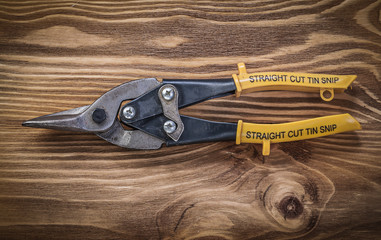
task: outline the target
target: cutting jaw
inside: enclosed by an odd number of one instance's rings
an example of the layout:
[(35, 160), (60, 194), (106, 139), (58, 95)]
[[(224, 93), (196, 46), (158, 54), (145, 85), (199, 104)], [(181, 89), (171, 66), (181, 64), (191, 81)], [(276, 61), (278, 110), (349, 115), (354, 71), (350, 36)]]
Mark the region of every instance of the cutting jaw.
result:
[(30, 127), (54, 129), (61, 130), (78, 131), (91, 132), (111, 143), (122, 147), (140, 149), (156, 149), (160, 148), (164, 141), (138, 130), (134, 130), (130, 131), (123, 128), (117, 117), (121, 103), (124, 101), (134, 99), (157, 87), (161, 84), (156, 78), (146, 78), (125, 83), (114, 88), (107, 92), (95, 101), (93, 104), (35, 118), (27, 121), (21, 125)]

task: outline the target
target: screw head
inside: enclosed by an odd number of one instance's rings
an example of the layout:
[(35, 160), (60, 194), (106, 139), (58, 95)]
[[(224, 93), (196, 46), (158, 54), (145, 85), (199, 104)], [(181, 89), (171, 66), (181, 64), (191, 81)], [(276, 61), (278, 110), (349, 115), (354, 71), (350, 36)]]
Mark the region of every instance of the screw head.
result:
[(162, 95), (165, 100), (169, 101), (173, 99), (175, 93), (173, 88), (169, 87), (165, 87), (162, 91)]
[(135, 114), (136, 114), (136, 110), (131, 106), (128, 106), (124, 108), (122, 112), (124, 117), (127, 119), (131, 119), (134, 118)]
[(106, 114), (105, 110), (100, 108), (96, 108), (93, 112), (92, 114), (92, 118), (94, 122), (99, 124), (103, 122), (106, 118)]
[(165, 132), (169, 134), (174, 133), (177, 128), (176, 123), (170, 120), (169, 120), (165, 122), (163, 126)]

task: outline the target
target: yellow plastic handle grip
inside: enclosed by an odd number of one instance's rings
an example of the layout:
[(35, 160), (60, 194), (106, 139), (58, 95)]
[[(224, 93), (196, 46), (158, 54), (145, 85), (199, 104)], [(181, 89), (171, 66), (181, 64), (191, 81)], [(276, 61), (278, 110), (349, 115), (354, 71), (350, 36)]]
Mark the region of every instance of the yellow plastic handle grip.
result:
[(361, 129), (361, 124), (349, 114), (342, 114), (338, 115), (334, 115), (299, 121), (279, 124), (259, 124), (245, 123), (239, 120), (237, 129), (236, 144), (245, 143), (263, 143), (263, 155), (269, 155), (270, 149), (270, 142), (273, 143), (295, 141), (319, 137), (330, 135), (343, 132), (357, 130)]
[(248, 74), (244, 63), (239, 63), (238, 65), (239, 75), (233, 74), (233, 78), (236, 86), (236, 96), (239, 97), (243, 91), (245, 93), (257, 91), (272, 90), (288, 90), (295, 91), (316, 92), (320, 92), (320, 95), (323, 100), (328, 101), (332, 100), (334, 96), (334, 92), (344, 92), (356, 78), (356, 75), (336, 75), (318, 74), (304, 73), (282, 72), (263, 72)]

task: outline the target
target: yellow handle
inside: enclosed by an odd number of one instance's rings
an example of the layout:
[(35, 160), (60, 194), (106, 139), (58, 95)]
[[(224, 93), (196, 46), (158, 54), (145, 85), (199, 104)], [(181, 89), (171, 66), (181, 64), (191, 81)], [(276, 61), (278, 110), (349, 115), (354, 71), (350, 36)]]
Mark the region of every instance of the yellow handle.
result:
[(361, 129), (361, 126), (358, 121), (353, 118), (350, 114), (341, 114), (339, 115), (335, 115), (293, 122), (278, 124), (261, 124), (243, 123), (242, 120), (239, 120), (237, 129), (236, 144), (245, 143), (263, 143), (263, 155), (269, 155), (270, 149), (270, 142), (273, 143), (295, 141), (319, 137), (330, 135), (343, 132), (357, 130)]
[(344, 92), (356, 78), (356, 75), (335, 75), (319, 74), (303, 73), (281, 72), (264, 72), (248, 74), (244, 63), (239, 63), (238, 65), (239, 75), (233, 74), (233, 78), (236, 86), (236, 96), (239, 97), (243, 91), (245, 93), (257, 91), (272, 90), (287, 90), (296, 91), (319, 92), (322, 99), (326, 101), (332, 100), (334, 96), (334, 92)]

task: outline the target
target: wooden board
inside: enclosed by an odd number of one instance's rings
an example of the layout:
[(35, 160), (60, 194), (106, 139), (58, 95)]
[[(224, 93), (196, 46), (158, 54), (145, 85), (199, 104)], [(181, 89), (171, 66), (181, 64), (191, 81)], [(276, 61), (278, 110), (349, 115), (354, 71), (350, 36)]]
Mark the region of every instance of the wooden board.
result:
[[(381, 52), (380, 1), (357, 0), (347, 1), (196, 1), (22, 1), (0, 0), (0, 239), (7, 239), (326, 239), (380, 239), (381, 184), (381, 104), (380, 100)], [(166, 148), (155, 151), (126, 150), (112, 145), (91, 134), (26, 128), (20, 126), (27, 119), (92, 103), (100, 95), (115, 86), (130, 80), (147, 77), (176, 78), (222, 78), (237, 72), (237, 62), (245, 62), (249, 72), (268, 71), (285, 71), (358, 75), (353, 87), (330, 102), (323, 102), (318, 94), (280, 91), (251, 93), (237, 99), (232, 96), (212, 100), (181, 110), (183, 114), (218, 121), (235, 122), (239, 119), (257, 123), (278, 123), (349, 112), (362, 124), (363, 130), (303, 141), (272, 145), (271, 154), (262, 164), (261, 146), (247, 144), (237, 145), (233, 142), (218, 142)]]

